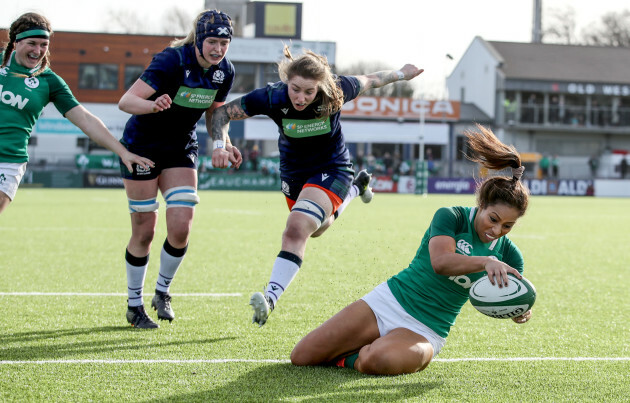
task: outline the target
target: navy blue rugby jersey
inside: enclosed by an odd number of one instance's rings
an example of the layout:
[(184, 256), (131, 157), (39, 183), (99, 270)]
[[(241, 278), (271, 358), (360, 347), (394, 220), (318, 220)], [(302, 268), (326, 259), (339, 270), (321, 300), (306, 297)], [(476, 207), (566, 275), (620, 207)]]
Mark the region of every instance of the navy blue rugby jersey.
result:
[[(271, 118), (278, 126), (279, 136), (278, 144), (280, 153), (280, 168), (283, 175), (306, 174), (320, 172), (330, 167), (339, 166), (344, 166), (350, 163), (350, 158), (340, 124), (340, 111), (325, 118), (317, 118), (316, 112), (321, 105), (315, 102), (302, 111), (296, 111), (293, 107), (289, 97), (287, 84), (280, 81), (262, 88), (255, 90), (243, 96), (241, 106), (248, 116), (265, 115)], [(358, 96), (360, 89), (360, 82), (353, 76), (338, 76), (337, 85), (343, 90), (345, 104)]]
[(196, 143), (196, 124), (206, 110), (215, 102), (224, 102), (232, 86), (235, 74), (234, 66), (229, 60), (224, 58), (219, 65), (206, 69), (200, 66), (196, 58), (194, 45), (186, 45), (181, 47), (170, 47), (155, 55), (147, 69), (143, 73), (140, 78), (157, 91), (148, 100), (153, 100), (165, 93), (169, 95), (173, 101), (170, 108), (162, 112), (131, 116), (126, 125), (123, 137), (124, 142), (140, 149), (185, 148), (192, 143)]

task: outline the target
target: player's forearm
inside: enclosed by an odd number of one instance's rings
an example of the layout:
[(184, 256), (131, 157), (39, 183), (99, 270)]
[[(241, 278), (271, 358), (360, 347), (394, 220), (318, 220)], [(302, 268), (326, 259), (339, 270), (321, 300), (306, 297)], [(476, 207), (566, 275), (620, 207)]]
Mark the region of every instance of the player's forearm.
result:
[(212, 114), (210, 127), (209, 132), (213, 141), (220, 140), (225, 142), (229, 137), (228, 135), (230, 118), (227, 113), (226, 104), (214, 110)]
[(154, 101), (150, 101), (148, 100), (129, 93), (125, 93), (121, 98), (118, 104), (119, 109), (127, 113), (135, 115), (141, 115), (155, 113), (154, 109)]
[(363, 76), (364, 80), (362, 80), (362, 87), (361, 92), (366, 91), (370, 89), (383, 87), (384, 86), (400, 80), (401, 78), (398, 70), (390, 70), (388, 71), (382, 71), (368, 74)]
[(453, 276), (462, 275), (484, 271), (485, 269), (485, 265), (491, 258), (484, 256), (466, 256), (455, 253), (441, 254), (440, 256), (431, 258), (431, 264), (436, 274), (448, 276)]
[(229, 122), (232, 120), (241, 120), (251, 117), (246, 114), (241, 106), (241, 97), (234, 100), (217, 108), (212, 112), (211, 125), (208, 132), (211, 133), (212, 140), (218, 140), (229, 141), (228, 131), (229, 129)]

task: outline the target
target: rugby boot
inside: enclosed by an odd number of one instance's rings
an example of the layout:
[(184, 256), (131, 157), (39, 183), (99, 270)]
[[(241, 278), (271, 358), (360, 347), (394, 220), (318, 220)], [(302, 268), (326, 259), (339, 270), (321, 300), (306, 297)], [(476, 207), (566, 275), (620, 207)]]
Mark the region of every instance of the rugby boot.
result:
[(353, 181), (353, 185), (356, 185), (359, 190), (359, 194), (361, 199), (364, 203), (368, 203), (372, 201), (373, 195), (372, 189), (369, 185), (372, 177), (365, 169), (359, 172)]
[(157, 315), (159, 320), (168, 320), (170, 323), (175, 317), (174, 312), (171, 306), (171, 296), (167, 293), (161, 292), (156, 290), (156, 292), (152, 300), (151, 305), (152, 308), (157, 311)]
[(261, 328), (266, 322), (268, 317), (273, 310), (274, 309), (274, 305), (271, 299), (260, 292), (256, 292), (250, 299), (250, 304), (254, 311), (252, 323), (257, 323)]
[(135, 307), (128, 307), (126, 315), (127, 321), (134, 327), (140, 329), (152, 329), (159, 328), (159, 325), (152, 320), (147, 314), (143, 305)]

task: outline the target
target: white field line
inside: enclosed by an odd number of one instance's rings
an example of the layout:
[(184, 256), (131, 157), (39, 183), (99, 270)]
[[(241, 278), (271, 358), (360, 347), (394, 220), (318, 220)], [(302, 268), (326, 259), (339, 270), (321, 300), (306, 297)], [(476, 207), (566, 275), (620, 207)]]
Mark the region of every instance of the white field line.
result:
[[(127, 296), (127, 293), (105, 293), (71, 292), (0, 292), (0, 296), (95, 296), (116, 297)], [(171, 296), (186, 297), (215, 297), (219, 298), (224, 297), (239, 297), (243, 295), (240, 293), (184, 293), (180, 294), (176, 293), (172, 293)]]
[[(215, 359), (201, 360), (197, 359), (185, 360), (153, 359), (131, 360), (110, 360), (87, 359), (83, 360), (52, 360), (0, 361), (0, 365), (20, 365), (33, 364), (37, 365), (50, 364), (161, 364), (165, 363), (174, 364), (211, 364), (234, 363), (290, 363), (290, 360), (268, 359), (262, 359), (258, 360), (250, 359)], [(446, 363), (461, 362), (507, 362), (530, 361), (626, 361), (630, 361), (630, 357), (528, 357), (494, 358), (472, 358), (433, 359), (433, 362), (442, 362)]]

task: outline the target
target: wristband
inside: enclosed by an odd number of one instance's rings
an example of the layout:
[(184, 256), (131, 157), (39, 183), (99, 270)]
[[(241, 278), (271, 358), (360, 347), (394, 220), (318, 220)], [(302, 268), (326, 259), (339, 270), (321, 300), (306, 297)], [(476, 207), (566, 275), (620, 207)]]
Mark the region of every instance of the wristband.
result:
[(397, 72), (396, 70), (396, 73), (398, 77), (398, 81), (404, 80), (404, 73), (402, 71), (398, 70)]
[(216, 149), (220, 148), (224, 148), (224, 144), (223, 140), (215, 140), (213, 143), (213, 150)]

